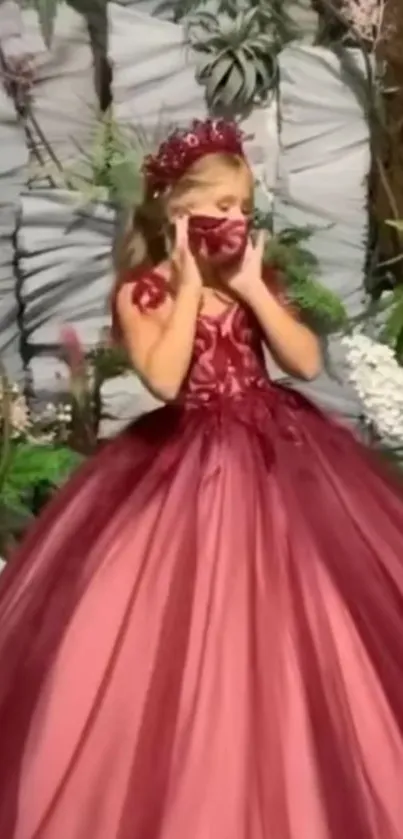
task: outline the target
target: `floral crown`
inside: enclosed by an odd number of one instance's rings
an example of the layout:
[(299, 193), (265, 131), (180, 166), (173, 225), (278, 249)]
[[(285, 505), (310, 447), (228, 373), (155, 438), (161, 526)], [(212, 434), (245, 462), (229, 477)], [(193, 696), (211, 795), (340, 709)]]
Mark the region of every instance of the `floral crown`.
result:
[(158, 194), (171, 186), (184, 175), (187, 169), (199, 159), (208, 154), (223, 152), (245, 157), (243, 146), (244, 135), (235, 122), (231, 122), (223, 119), (194, 120), (188, 129), (178, 129), (161, 144), (156, 155), (148, 155), (143, 162), (143, 172), (145, 179), (147, 194)]

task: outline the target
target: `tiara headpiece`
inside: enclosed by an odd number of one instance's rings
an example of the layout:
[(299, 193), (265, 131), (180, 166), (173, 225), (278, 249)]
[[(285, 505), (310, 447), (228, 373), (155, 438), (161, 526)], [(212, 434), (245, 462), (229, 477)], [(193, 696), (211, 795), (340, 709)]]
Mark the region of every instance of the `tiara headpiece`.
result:
[(206, 120), (194, 120), (188, 129), (177, 129), (166, 141), (161, 144), (156, 155), (148, 155), (144, 160), (143, 169), (148, 193), (157, 193), (162, 192), (182, 177), (190, 166), (203, 156), (214, 153), (225, 152), (244, 157), (243, 141), (244, 135), (235, 122), (219, 119), (208, 119)]

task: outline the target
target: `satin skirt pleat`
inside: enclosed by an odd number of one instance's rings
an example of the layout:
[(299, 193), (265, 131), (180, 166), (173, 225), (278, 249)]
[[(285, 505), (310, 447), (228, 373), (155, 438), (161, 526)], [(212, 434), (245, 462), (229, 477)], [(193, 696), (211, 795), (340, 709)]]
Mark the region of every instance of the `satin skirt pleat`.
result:
[(403, 493), (348, 433), (302, 403), (295, 435), (280, 415), (276, 425), (254, 427), (240, 418), (190, 411), (185, 418), (166, 408), (135, 424), (84, 466), (50, 505), (0, 579), (0, 836), (5, 839), (403, 839)]

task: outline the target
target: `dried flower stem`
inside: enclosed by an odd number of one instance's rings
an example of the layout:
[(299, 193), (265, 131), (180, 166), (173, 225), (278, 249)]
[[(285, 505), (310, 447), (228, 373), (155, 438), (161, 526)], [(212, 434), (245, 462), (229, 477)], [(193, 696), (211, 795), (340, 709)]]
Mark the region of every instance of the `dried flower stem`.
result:
[(0, 493), (6, 479), (9, 465), (11, 450), (12, 428), (11, 405), (11, 398), (9, 382), (5, 367), (0, 359), (0, 380), (2, 392), (2, 429), (0, 459)]

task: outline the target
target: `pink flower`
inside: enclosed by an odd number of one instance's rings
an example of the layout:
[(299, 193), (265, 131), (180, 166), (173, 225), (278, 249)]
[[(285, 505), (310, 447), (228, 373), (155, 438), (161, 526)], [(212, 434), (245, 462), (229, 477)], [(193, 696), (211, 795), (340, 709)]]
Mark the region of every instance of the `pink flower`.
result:
[(73, 377), (81, 376), (85, 375), (86, 370), (85, 359), (85, 354), (77, 333), (73, 326), (66, 326), (61, 329), (60, 339), (66, 362), (70, 370)]

